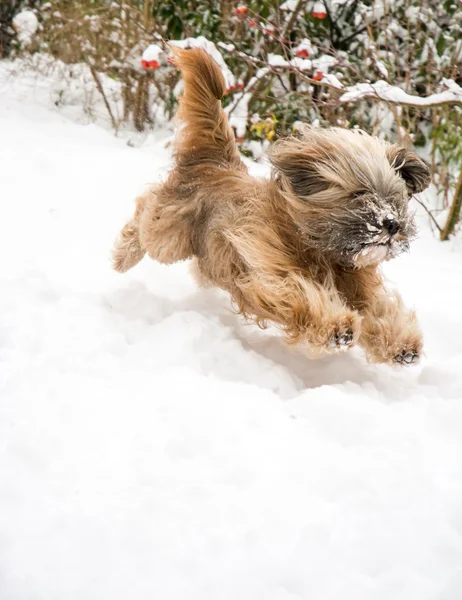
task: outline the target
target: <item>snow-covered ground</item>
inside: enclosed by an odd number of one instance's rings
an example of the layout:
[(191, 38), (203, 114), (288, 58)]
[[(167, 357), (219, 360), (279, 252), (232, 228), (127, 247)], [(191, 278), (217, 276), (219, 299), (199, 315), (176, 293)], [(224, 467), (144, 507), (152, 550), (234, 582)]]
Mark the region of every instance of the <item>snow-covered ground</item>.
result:
[(461, 600), (462, 591), (462, 252), (456, 246), (435, 241), (424, 225), (411, 254), (387, 265), (386, 272), (418, 312), (426, 339), (426, 358), (420, 366), (401, 370), (367, 365), (359, 350), (313, 362), (272, 334), (244, 324), (229, 309), (228, 297), (221, 291), (197, 289), (186, 264), (165, 267), (147, 260), (123, 277), (111, 271), (109, 256), (112, 243), (142, 185), (163, 175), (169, 162), (168, 133), (137, 149), (95, 125), (77, 125), (62, 112), (48, 108), (17, 82), (2, 82), (0, 89), (0, 600), (300, 600)]

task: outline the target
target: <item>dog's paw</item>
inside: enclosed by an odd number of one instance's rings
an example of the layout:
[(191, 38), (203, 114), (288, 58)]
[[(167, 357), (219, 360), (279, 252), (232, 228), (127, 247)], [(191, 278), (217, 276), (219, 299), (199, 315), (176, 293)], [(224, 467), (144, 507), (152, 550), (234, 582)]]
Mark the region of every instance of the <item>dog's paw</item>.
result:
[(408, 366), (418, 364), (423, 353), (423, 342), (420, 332), (416, 329), (402, 333), (396, 332), (392, 332), (394, 335), (375, 336), (370, 338), (367, 354), (368, 360), (375, 363), (387, 363), (393, 366)]
[(394, 364), (398, 364), (404, 366), (418, 363), (420, 359), (420, 352), (416, 349), (403, 349), (401, 352), (394, 356), (393, 360)]
[(352, 329), (348, 329), (340, 333), (340, 332), (335, 333), (333, 337), (329, 341), (329, 346), (333, 349), (344, 350), (348, 349), (348, 347), (352, 345), (354, 335)]
[(333, 352), (346, 351), (356, 343), (359, 337), (361, 324), (361, 317), (355, 313), (349, 311), (344, 314), (338, 316), (321, 328), (321, 334), (324, 339), (322, 344), (328, 352)]

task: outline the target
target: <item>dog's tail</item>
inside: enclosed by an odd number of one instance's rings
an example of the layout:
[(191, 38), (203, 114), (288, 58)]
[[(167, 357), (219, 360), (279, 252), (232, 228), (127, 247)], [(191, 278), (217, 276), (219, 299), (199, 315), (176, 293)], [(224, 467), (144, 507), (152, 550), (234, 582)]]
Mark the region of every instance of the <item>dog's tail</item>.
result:
[(184, 92), (180, 100), (178, 115), (185, 125), (180, 129), (176, 143), (176, 161), (179, 166), (188, 166), (204, 163), (212, 163), (225, 164), (235, 167), (242, 166), (238, 149), (236, 145), (234, 133), (229, 124), (227, 116), (221, 105), (221, 101), (226, 91), (226, 84), (220, 68), (210, 55), (203, 50), (198, 48), (186, 50), (172, 47), (173, 62), (182, 72), (184, 83)]

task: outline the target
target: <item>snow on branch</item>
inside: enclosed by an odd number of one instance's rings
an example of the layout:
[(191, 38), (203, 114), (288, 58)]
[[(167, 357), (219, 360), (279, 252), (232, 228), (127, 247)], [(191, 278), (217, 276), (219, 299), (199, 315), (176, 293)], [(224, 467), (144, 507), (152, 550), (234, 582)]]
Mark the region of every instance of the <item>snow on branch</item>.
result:
[[(312, 84), (333, 89), (340, 93), (336, 100), (341, 103), (353, 103), (366, 99), (382, 101), (392, 104), (422, 108), (428, 108), (450, 104), (462, 104), (462, 88), (454, 80), (442, 78), (439, 88), (443, 91), (424, 97), (409, 94), (399, 87), (390, 84), (382, 79), (372, 83), (360, 83), (350, 86), (344, 86), (334, 74), (327, 71), (338, 63), (334, 56), (323, 55), (313, 60), (303, 59), (304, 53), (289, 60), (278, 54), (269, 54), (267, 61), (258, 59), (236, 49), (234, 45), (218, 42), (218, 47), (225, 52), (234, 53), (246, 61), (255, 65), (258, 69), (257, 75), (250, 80), (235, 103), (228, 109), (231, 114), (241, 100), (248, 105), (249, 98), (248, 94), (255, 85), (257, 81), (269, 73), (275, 73), (282, 71), (294, 71), (298, 76)], [(229, 87), (233, 87), (234, 77), (216, 46), (201, 35), (199, 38), (189, 38), (180, 42), (176, 41), (169, 43), (183, 47), (202, 47), (216, 60), (222, 69)], [(311, 77), (306, 73), (312, 70), (314, 73)]]
[(422, 97), (409, 94), (397, 86), (393, 86), (385, 81), (381, 80), (374, 83), (359, 83), (353, 86), (345, 87), (345, 91), (339, 99), (341, 103), (354, 102), (367, 98), (381, 100), (393, 104), (427, 108), (447, 104), (462, 104), (462, 88), (451, 79), (446, 79), (442, 78), (441, 87), (446, 89), (441, 92), (432, 94), (426, 97)]

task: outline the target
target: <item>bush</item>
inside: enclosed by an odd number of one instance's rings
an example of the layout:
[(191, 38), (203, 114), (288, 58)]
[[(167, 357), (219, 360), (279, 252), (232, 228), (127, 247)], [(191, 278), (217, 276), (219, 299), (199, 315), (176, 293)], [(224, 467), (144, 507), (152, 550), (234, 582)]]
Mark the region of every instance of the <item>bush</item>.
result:
[[(42, 6), (39, 49), (68, 64), (86, 63), (116, 129), (128, 122), (138, 130), (153, 126), (157, 118), (168, 119), (174, 114), (178, 74), (168, 62), (165, 40), (180, 40), (183, 45), (199, 44), (207, 47), (228, 69), (228, 93), (224, 101), (242, 150), (258, 158), (273, 139), (296, 130), (301, 121), (365, 129), (376, 135), (421, 147), (425, 158), (431, 162), (434, 180), (441, 193), (441, 209), (447, 209), (462, 160), (462, 71), (462, 13), (452, 0), (436, 3), (425, 0), (396, 0), (392, 3), (375, 0), (323, 0), (249, 1), (244, 4), (229, 0), (135, 0), (123, 2), (116, 0), (57, 0)], [(105, 93), (107, 78), (118, 83), (121, 97), (112, 99)], [(151, 44), (157, 46), (156, 60), (141, 62), (143, 51)], [(123, 107), (118, 113), (114, 108), (118, 101)]]

